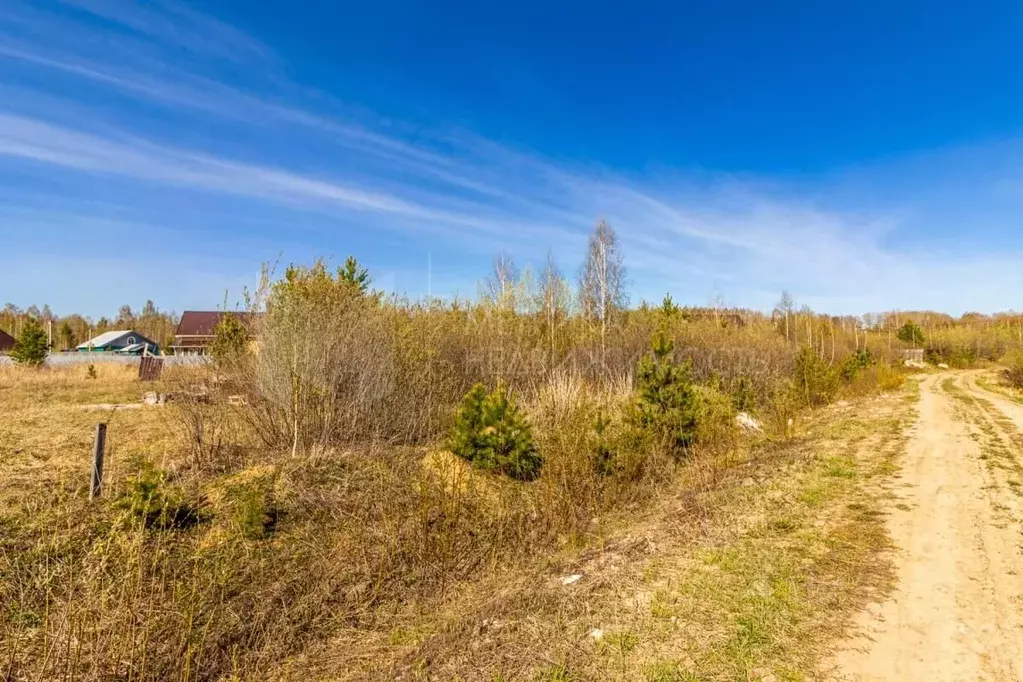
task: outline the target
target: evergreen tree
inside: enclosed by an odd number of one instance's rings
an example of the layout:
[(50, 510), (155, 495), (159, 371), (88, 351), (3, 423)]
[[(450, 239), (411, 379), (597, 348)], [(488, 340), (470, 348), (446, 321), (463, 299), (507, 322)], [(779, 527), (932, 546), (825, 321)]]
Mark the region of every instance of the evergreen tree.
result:
[(227, 313), (222, 316), (215, 330), (215, 337), (209, 348), (210, 355), (219, 363), (230, 362), (240, 358), (245, 351), (248, 340), (248, 332), (237, 315)]
[(673, 320), (680, 310), (678, 305), (674, 301), (670, 293), (667, 293), (664, 298), (660, 309), (663, 325)]
[(839, 373), (812, 348), (808, 346), (802, 346), (795, 359), (794, 374), (797, 382), (801, 387), (807, 405), (813, 407), (824, 405), (830, 403), (838, 387)]
[(681, 363), (674, 361), (674, 344), (662, 331), (655, 336), (652, 352), (643, 358), (639, 365), (636, 378), (638, 398), (629, 416), (632, 425), (662, 440), (669, 449), (676, 452), (683, 451), (691, 445), (695, 437), (700, 416), (700, 403), (691, 376), (691, 367), (688, 361)]
[(464, 397), (458, 410), (448, 443), (450, 451), (481, 469), (501, 473), (517, 480), (533, 480), (539, 476), (542, 466), (542, 459), (536, 448), (528, 423), (501, 386), (490, 393), (482, 384), (476, 384)]
[(908, 321), (897, 331), (897, 338), (905, 343), (918, 347), (923, 345), (925, 340), (923, 330), (916, 324), (912, 321)]
[(70, 350), (76, 346), (76, 340), (74, 332), (68, 321), (66, 320), (62, 322), (58, 331), (58, 335), (62, 342), (64, 350)]
[(39, 367), (44, 363), (48, 352), (47, 336), (45, 332), (35, 319), (29, 318), (24, 325), (11, 353), (12, 359), (18, 363), (33, 367)]
[(338, 269), (338, 281), (349, 285), (357, 289), (362, 293), (367, 293), (370, 282), (370, 279), (367, 270), (359, 265), (354, 256), (349, 256), (346, 260), (344, 265)]

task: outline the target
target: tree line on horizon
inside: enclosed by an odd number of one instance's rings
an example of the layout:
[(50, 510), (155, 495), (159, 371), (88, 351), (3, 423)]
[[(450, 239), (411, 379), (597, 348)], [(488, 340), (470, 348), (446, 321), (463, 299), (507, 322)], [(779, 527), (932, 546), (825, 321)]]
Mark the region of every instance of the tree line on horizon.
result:
[[(478, 302), (494, 302), (523, 314), (537, 313), (552, 319), (554, 315), (576, 316), (597, 322), (603, 343), (606, 347), (608, 324), (617, 313), (629, 311), (628, 281), (622, 252), (615, 231), (605, 221), (600, 221), (589, 239), (587, 252), (574, 287), (550, 253), (538, 273), (528, 266), (520, 270), (510, 255), (502, 253), (495, 258), (490, 275), (481, 282)], [(919, 327), (926, 336), (931, 330), (940, 334), (960, 327), (980, 331), (995, 328), (1011, 333), (1023, 344), (1023, 312), (1005, 311), (990, 314), (967, 312), (959, 316), (929, 310), (907, 311), (896, 310), (855, 315), (832, 316), (819, 314), (805, 305), (798, 307), (792, 295), (785, 290), (771, 311), (725, 306), (718, 300), (709, 305), (680, 307), (682, 317), (709, 318), (719, 322), (765, 320), (779, 321), (787, 340), (797, 341), (806, 319), (824, 317), (847, 333), (883, 332), (898, 338), (898, 332), (909, 323)], [(169, 350), (180, 316), (176, 312), (159, 309), (152, 300), (147, 300), (137, 312), (128, 304), (122, 305), (115, 316), (102, 316), (97, 319), (77, 313), (56, 315), (48, 304), (33, 304), (23, 309), (8, 301), (0, 311), (0, 329), (17, 338), (32, 320), (48, 333), (51, 351), (67, 351), (106, 331), (132, 328)], [(392, 295), (388, 300), (397, 307), (409, 303), (399, 295)], [(652, 305), (643, 299), (632, 311), (648, 311)], [(345, 267), (359, 267), (351, 257)], [(461, 306), (468, 302), (455, 300), (450, 305)]]
[(104, 332), (121, 329), (132, 329), (151, 339), (163, 348), (168, 347), (173, 340), (175, 331), (180, 318), (176, 312), (160, 310), (152, 300), (147, 300), (137, 312), (128, 304), (122, 305), (114, 317), (102, 316), (96, 319), (76, 313), (61, 315), (55, 314), (47, 303), (41, 306), (33, 304), (23, 309), (9, 302), (0, 310), (0, 329), (17, 338), (22, 334), (26, 326), (34, 323), (49, 335), (52, 331), (52, 339), (49, 344), (52, 351), (71, 350)]

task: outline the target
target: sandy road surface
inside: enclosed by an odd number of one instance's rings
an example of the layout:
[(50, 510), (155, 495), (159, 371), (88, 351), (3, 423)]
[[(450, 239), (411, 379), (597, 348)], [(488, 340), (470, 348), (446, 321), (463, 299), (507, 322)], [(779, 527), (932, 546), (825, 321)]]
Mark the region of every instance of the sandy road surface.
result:
[(972, 681), (976, 680), (1023, 681), (1023, 491), (1023, 452), (1020, 447), (1023, 428), (1023, 406), (979, 387), (976, 373), (950, 372), (928, 377), (922, 382), (918, 420), (912, 428), (899, 479), (892, 490), (897, 496), (888, 526), (894, 543), (898, 582), (892, 597), (885, 604), (874, 604), (859, 618), (857, 635), (833, 661), (832, 680)]

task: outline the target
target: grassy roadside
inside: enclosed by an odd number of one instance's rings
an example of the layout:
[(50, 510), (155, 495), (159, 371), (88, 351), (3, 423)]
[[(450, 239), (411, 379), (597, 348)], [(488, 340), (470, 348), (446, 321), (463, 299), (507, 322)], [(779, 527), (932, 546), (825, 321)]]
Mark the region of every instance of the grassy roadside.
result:
[[(696, 505), (706, 514), (696, 525), (666, 538), (659, 556), (651, 558), (633, 580), (634, 601), (646, 606), (641, 610), (612, 609), (604, 613), (602, 628), (634, 643), (629, 654), (620, 656), (621, 671), (611, 679), (686, 680), (801, 680), (811, 678), (834, 641), (842, 634), (851, 614), (883, 596), (893, 577), (883, 554), (889, 546), (884, 523), (889, 485), (896, 473), (908, 422), (912, 417), (911, 402), (888, 398), (866, 401), (820, 413), (796, 442), (755, 452), (747, 466), (717, 489), (706, 491)], [(608, 647), (596, 648), (607, 660)]]
[[(882, 601), (894, 578), (884, 553), (890, 548), (884, 521), (891, 506), (900, 457), (919, 392), (913, 381), (897, 394), (831, 407), (812, 416), (797, 437), (787, 442), (759, 442), (735, 459), (694, 463), (677, 489), (665, 493), (645, 520), (610, 529), (594, 548), (553, 558), (518, 574), (499, 576), (455, 591), (428, 612), (378, 640), (372, 661), (364, 661), (355, 653), (367, 647), (353, 632), (326, 643), (288, 665), (296, 678), (504, 680), (555, 682), (590, 680), (708, 681), (712, 680), (813, 680), (853, 616), (871, 602)], [(567, 576), (580, 576), (571, 586), (561, 583)]]
[[(354, 511), (352, 472), (384, 476), (345, 453), (334, 468), (325, 462), (280, 473), (270, 493), (287, 514), (275, 532), (264, 535), (263, 488), (248, 469), (203, 482), (203, 501), (219, 520), (185, 531), (116, 530), (124, 520), (80, 504), (87, 460), (88, 436), (98, 414), (79, 409), (82, 403), (138, 401), (138, 386), (123, 377), (20, 386), (2, 397), (16, 408), (0, 434), (0, 446), (9, 457), (0, 472), (0, 488), (9, 504), (0, 515), (10, 544), (0, 544), (0, 590), (55, 591), (83, 565), (96, 569), (95, 591), (80, 593), (81, 602), (112, 607), (90, 646), (113, 648), (110, 660), (126, 660), (149, 649), (190, 662), (179, 679), (202, 679), (199, 657), (242, 616), (266, 625), (230, 643), (237, 653), (263, 645), (265, 657), (239, 672), (237, 679), (576, 680), (809, 680), (855, 611), (882, 596), (890, 581), (884, 518), (906, 425), (913, 415), (913, 384), (898, 394), (843, 403), (809, 414), (791, 441), (754, 440), (733, 451), (699, 458), (680, 470), (678, 480), (653, 491), (646, 503), (631, 503), (594, 520), (588, 536), (563, 538), (554, 552), (520, 557), (514, 564), (480, 565), (471, 577), (406, 603), (372, 601), (379, 586), (355, 581), (359, 562), (326, 527)], [(117, 412), (113, 481), (126, 476), (131, 452), (156, 461), (176, 442), (159, 408)], [(75, 635), (32, 625), (62, 614), (23, 610), (3, 613), (3, 625), (25, 638), (53, 636), (56, 645), (69, 646)], [(150, 611), (177, 605), (177, 598), (207, 619), (178, 624), (175, 613)], [(162, 560), (182, 551), (191, 556), (193, 576), (166, 572), (179, 564)], [(181, 638), (153, 644), (148, 626), (157, 617), (167, 620), (165, 631)], [(302, 644), (266, 644), (275, 630)], [(444, 561), (464, 561), (463, 547), (452, 547)], [(112, 569), (120, 563), (138, 568), (127, 579)], [(117, 604), (131, 611), (130, 620), (118, 620)], [(422, 519), (429, 533), (439, 518), (430, 514)], [(30, 641), (22, 638), (10, 651), (26, 651)], [(194, 598), (179, 593), (189, 586), (198, 590)], [(400, 457), (415, 472), (415, 458)]]
[(977, 385), (990, 392), (995, 393), (1021, 404), (1023, 404), (1023, 391), (1007, 385), (1002, 381), (997, 380), (996, 378), (985, 376), (981, 376), (976, 379)]

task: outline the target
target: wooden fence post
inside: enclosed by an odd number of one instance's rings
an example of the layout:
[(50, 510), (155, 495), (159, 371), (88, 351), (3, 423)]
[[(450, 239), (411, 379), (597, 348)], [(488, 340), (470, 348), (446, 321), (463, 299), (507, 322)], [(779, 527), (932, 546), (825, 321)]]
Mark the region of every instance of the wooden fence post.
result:
[(104, 455), (107, 423), (97, 423), (93, 453), (92, 471), (90, 495), (90, 501), (101, 496), (102, 490)]

